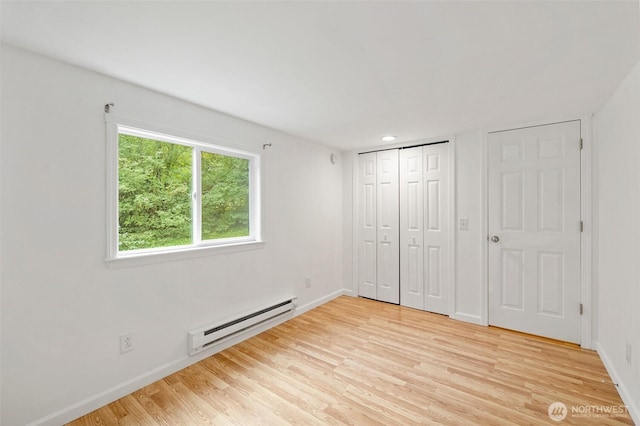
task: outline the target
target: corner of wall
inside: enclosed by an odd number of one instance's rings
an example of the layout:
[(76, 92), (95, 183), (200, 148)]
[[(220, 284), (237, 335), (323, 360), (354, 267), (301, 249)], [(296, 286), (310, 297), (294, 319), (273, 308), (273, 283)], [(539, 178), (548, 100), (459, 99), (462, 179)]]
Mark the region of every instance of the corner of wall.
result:
[(635, 424), (640, 424), (640, 404), (632, 396), (630, 391), (623, 380), (621, 378), (614, 366), (608, 354), (599, 342), (595, 342), (594, 346), (604, 365), (623, 402), (626, 406), (628, 412)]
[(635, 422), (640, 424), (640, 353), (637, 349), (640, 345), (640, 292), (637, 286), (640, 270), (637, 261), (640, 250), (640, 228), (636, 220), (640, 209), (640, 186), (638, 182), (639, 173), (637, 167), (640, 156), (637, 140), (640, 135), (638, 116), (640, 112), (640, 62), (638, 62), (603, 106), (592, 119), (594, 144), (593, 197), (594, 240), (593, 245), (594, 334), (592, 338), (595, 347)]
[[(71, 414), (84, 415), (121, 391), (132, 390), (191, 361), (175, 346), (195, 324), (216, 320), (237, 310), (243, 311), (255, 301), (272, 295), (298, 293), (302, 307), (311, 309), (313, 301), (342, 294), (343, 261), (343, 175), (340, 163), (330, 164), (330, 148), (244, 121), (104, 75), (12, 47), (2, 46), (2, 114), (2, 207), (3, 224), (1, 245), (17, 249), (2, 251), (2, 352), (3, 424), (59, 424)], [(209, 135), (259, 152), (264, 139), (279, 141), (263, 155), (264, 183), (264, 227), (271, 230), (264, 248), (260, 250), (113, 270), (104, 265), (106, 178), (103, 105), (106, 97), (122, 107), (124, 115), (201, 135)], [(47, 195), (48, 217), (33, 228), (30, 214), (38, 214), (28, 203), (16, 204), (17, 199), (31, 198), (34, 192)], [(133, 353), (122, 359), (116, 348), (120, 333), (134, 329), (140, 338)], [(61, 188), (88, 196), (71, 202), (56, 196)], [(67, 346), (64, 341), (83, 341), (83, 352)], [(76, 137), (68, 138), (68, 127), (80, 122)], [(312, 288), (305, 287), (305, 275), (313, 275), (315, 284)], [(36, 268), (21, 267), (20, 262), (39, 262)], [(34, 165), (25, 177), (24, 160)], [(59, 392), (60, 378), (65, 380), (65, 392)], [(125, 294), (129, 303), (119, 303)]]

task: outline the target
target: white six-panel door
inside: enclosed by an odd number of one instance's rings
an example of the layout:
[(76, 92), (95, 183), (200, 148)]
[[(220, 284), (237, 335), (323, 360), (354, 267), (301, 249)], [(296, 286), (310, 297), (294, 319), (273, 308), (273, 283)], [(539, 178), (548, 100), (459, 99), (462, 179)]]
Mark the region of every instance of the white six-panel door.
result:
[(398, 186), (399, 182), (398, 169), (398, 150), (377, 151), (377, 265), (378, 269), (377, 278), (377, 300), (398, 304), (400, 299), (399, 254), (399, 195)]
[(377, 230), (376, 211), (377, 207), (376, 198), (377, 190), (376, 181), (377, 157), (375, 152), (359, 155), (358, 162), (359, 171), (358, 194), (359, 217), (358, 222), (359, 231), (358, 235), (358, 294), (364, 297), (377, 299)]
[(400, 255), (401, 305), (443, 314), (449, 314), (450, 251), (449, 194), (449, 175), (448, 144), (443, 143), (405, 149), (400, 150), (400, 228), (401, 250)]
[(359, 207), (358, 268), (359, 295), (374, 299), (444, 314), (449, 314), (448, 300), (450, 273), (449, 176), (448, 144), (437, 144), (411, 148), (388, 150), (359, 155), (358, 202)]
[(425, 244), (424, 253), (425, 310), (443, 314), (449, 314), (450, 251), (450, 245), (449, 180), (449, 143), (443, 143), (423, 146), (424, 207), (424, 240)]
[(400, 226), (401, 252), (400, 250), (401, 305), (418, 309), (424, 310), (425, 302), (423, 257), (424, 259), (424, 230), (423, 226), (424, 220), (423, 153), (422, 146), (400, 150), (400, 197), (401, 203)]
[(489, 324), (580, 344), (580, 121), (569, 122), (493, 133), (489, 134), (487, 150), (488, 154), (489, 264)]

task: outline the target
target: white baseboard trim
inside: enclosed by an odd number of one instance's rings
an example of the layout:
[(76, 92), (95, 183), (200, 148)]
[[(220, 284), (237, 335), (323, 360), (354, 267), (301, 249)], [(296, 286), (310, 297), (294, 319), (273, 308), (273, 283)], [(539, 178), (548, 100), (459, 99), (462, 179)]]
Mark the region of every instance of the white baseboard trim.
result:
[(322, 305), (334, 299), (343, 295), (345, 291), (341, 289), (334, 292), (315, 300), (304, 305), (298, 307), (296, 310), (295, 316), (302, 314), (312, 309)]
[(258, 334), (330, 301), (344, 294), (343, 290), (341, 289), (301, 306), (297, 308), (293, 317), (284, 317), (279, 321), (256, 327), (252, 332), (229, 340), (214, 351), (204, 351), (194, 356), (185, 356), (126, 381), (91, 397), (87, 398), (28, 424), (27, 426), (56, 426), (70, 422), (93, 411), (166, 377), (234, 345), (252, 337)]
[(618, 374), (609, 357), (600, 343), (596, 341), (595, 346), (596, 350), (613, 382), (617, 384), (616, 388), (632, 419), (635, 424), (640, 425), (640, 407), (637, 401), (634, 401), (629, 392), (627, 387), (624, 382)]
[(451, 320), (452, 319), (457, 320), (465, 322), (472, 323), (478, 325), (487, 326), (483, 322), (481, 317), (479, 316), (469, 314), (461, 313), (454, 313), (450, 315)]

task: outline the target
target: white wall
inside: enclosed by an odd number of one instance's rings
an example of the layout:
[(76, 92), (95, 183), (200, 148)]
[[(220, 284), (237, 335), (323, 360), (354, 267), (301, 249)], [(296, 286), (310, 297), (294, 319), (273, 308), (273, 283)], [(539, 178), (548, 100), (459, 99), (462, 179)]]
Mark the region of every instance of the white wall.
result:
[[(593, 119), (593, 136), (588, 128), (590, 120), (582, 118), (582, 132), (586, 151), (593, 142), (593, 183), (589, 176), (583, 176), (583, 184), (593, 185), (592, 212), (583, 211), (584, 219), (593, 216), (586, 224), (593, 223), (593, 273), (592, 298), (594, 304), (591, 319), (595, 333), (596, 346), (614, 381), (620, 383), (619, 392), (632, 412), (635, 422), (640, 422), (640, 318), (640, 65), (638, 64), (599, 113)], [(484, 192), (484, 152), (486, 144), (486, 131), (456, 135), (455, 139), (456, 153), (456, 218), (465, 217), (469, 219), (469, 231), (456, 230), (456, 258), (455, 303), (451, 318), (482, 324), (487, 322), (486, 303), (486, 261), (483, 249), (486, 243)], [(632, 364), (625, 362), (625, 345), (628, 341), (632, 346)], [(353, 251), (349, 251), (345, 245), (345, 264), (351, 264)], [(581, 118), (577, 116), (545, 120), (550, 122)], [(357, 287), (352, 282), (349, 287), (357, 294)], [(591, 231), (587, 228), (583, 234), (586, 239)], [(345, 229), (345, 238), (354, 231)], [(585, 341), (584, 345), (589, 348), (593, 342)], [(544, 124), (539, 122), (521, 124), (526, 125)], [(352, 177), (345, 175), (351, 185)], [(588, 250), (590, 245), (586, 244), (582, 247)], [(521, 127), (514, 125), (503, 128)]]
[[(455, 135), (453, 146), (455, 147), (455, 192), (456, 222), (454, 227), (455, 237), (455, 261), (454, 300), (451, 318), (482, 325), (488, 324), (487, 301), (487, 256), (486, 193), (486, 139), (489, 131), (503, 130), (577, 119), (581, 120), (581, 129), (585, 144), (585, 148), (582, 155), (585, 163), (583, 169), (583, 219), (590, 223), (590, 189), (592, 185), (590, 177), (591, 145), (590, 119), (578, 114), (566, 117), (549, 117), (544, 120), (534, 122), (514, 123)], [(588, 348), (592, 347), (591, 331), (590, 327), (593, 320), (591, 311), (587, 305), (585, 312), (585, 327), (583, 346)], [(345, 213), (345, 221), (349, 221), (349, 226), (345, 225), (344, 237), (353, 239), (352, 210)], [(345, 244), (345, 265), (352, 265), (355, 255), (352, 245)], [(345, 280), (345, 288), (352, 290), (357, 296), (357, 277), (352, 276), (351, 281)], [(583, 250), (590, 250), (590, 230), (588, 227), (583, 234)], [(352, 169), (345, 175), (345, 192), (353, 184)], [(461, 218), (468, 218), (468, 230), (459, 230), (457, 221)], [(583, 276), (585, 289), (591, 281), (590, 273)], [(589, 294), (585, 291), (582, 299), (589, 305)], [(356, 156), (355, 152), (345, 154), (345, 158)], [(589, 256), (585, 255), (584, 259), (589, 260)]]
[[(330, 149), (104, 76), (3, 45), (2, 77), (1, 215), (2, 342), (2, 425), (19, 425), (36, 421), (57, 424), (126, 389), (148, 380), (151, 374), (176, 368), (193, 360), (186, 356), (188, 330), (235, 315), (277, 297), (296, 294), (302, 306), (310, 306), (342, 293), (343, 178), (341, 165), (329, 163)], [(113, 270), (106, 267), (106, 170), (103, 104), (114, 101), (117, 114), (232, 142), (263, 155), (263, 227), (266, 244), (263, 249)], [(134, 330), (135, 351), (119, 355), (119, 334)], [(312, 288), (305, 288), (305, 276), (312, 276)], [(263, 152), (262, 144), (268, 142), (274, 146)]]
[(486, 324), (486, 285), (483, 271), (485, 271), (483, 247), (486, 246), (486, 230), (484, 212), (484, 161), (485, 137), (486, 133), (478, 132), (457, 135), (455, 140), (456, 172), (456, 218), (468, 218), (468, 231), (458, 230), (457, 221), (454, 225), (456, 241), (455, 298), (452, 318), (480, 324)]
[(354, 248), (354, 227), (353, 218), (355, 205), (354, 204), (357, 199), (354, 186), (354, 166), (358, 156), (353, 152), (344, 152), (342, 155), (343, 177), (343, 233), (344, 237), (343, 252), (344, 256), (343, 265), (343, 287), (346, 294), (352, 296), (358, 296), (357, 280), (353, 273), (355, 273), (353, 252)]
[[(597, 204), (594, 210), (597, 227), (597, 237), (594, 245), (595, 257), (594, 274), (598, 290), (598, 309), (597, 348), (614, 381), (618, 381), (621, 395), (634, 412), (636, 423), (640, 421), (640, 223), (640, 63), (638, 63), (603, 108), (594, 118), (595, 163)], [(632, 344), (632, 358), (630, 364), (625, 359), (626, 344)]]
[[(186, 331), (247, 309), (263, 300), (291, 293), (298, 294), (302, 305), (314, 304), (345, 289), (357, 293), (352, 271), (352, 155), (348, 152), (333, 166), (329, 161), (330, 149), (109, 78), (4, 46), (2, 57), (2, 119), (0, 223), (2, 234), (0, 269), (1, 379), (2, 425), (24, 424), (50, 415), (52, 420), (91, 406), (96, 395), (114, 395), (128, 380), (138, 384), (152, 370), (186, 363)], [(102, 105), (113, 101), (119, 114), (232, 141), (263, 154), (265, 249), (126, 269), (108, 269), (104, 262), (106, 243), (105, 145)], [(640, 402), (640, 301), (638, 255), (640, 251), (640, 167), (640, 73), (638, 65), (594, 120), (596, 200), (594, 219), (598, 227), (594, 271), (599, 323), (597, 331), (598, 348), (615, 380), (619, 380), (626, 404)], [(469, 218), (469, 231), (457, 231), (455, 318), (482, 323), (484, 313), (484, 233), (483, 168), (484, 132), (456, 135), (456, 216)], [(118, 335), (134, 329), (137, 349), (126, 355), (119, 355)], [(627, 341), (634, 347), (631, 366), (624, 360), (624, 346)], [(306, 290), (303, 278), (312, 276), (313, 286)], [(272, 148), (261, 151), (264, 142), (273, 142)]]

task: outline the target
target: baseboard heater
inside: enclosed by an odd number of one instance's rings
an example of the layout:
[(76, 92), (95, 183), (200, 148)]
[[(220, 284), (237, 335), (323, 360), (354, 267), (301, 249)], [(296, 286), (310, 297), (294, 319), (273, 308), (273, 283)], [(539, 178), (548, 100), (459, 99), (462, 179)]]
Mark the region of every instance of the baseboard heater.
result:
[(287, 316), (292, 316), (297, 306), (297, 297), (291, 297), (278, 303), (265, 307), (257, 309), (253, 312), (229, 319), (223, 322), (215, 324), (189, 332), (189, 355), (194, 355), (206, 349), (210, 349), (220, 345), (235, 337), (245, 334), (248, 334), (260, 326), (269, 323), (273, 323)]

